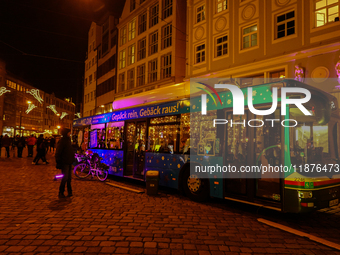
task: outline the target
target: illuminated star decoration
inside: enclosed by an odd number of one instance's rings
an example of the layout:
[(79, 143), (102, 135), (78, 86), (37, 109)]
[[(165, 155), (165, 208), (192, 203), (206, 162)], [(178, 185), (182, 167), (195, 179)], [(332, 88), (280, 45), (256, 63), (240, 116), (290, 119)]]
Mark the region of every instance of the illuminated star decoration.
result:
[(35, 108), (38, 106), (35, 106), (32, 102), (30, 105), (29, 103), (28, 109), (25, 111), (26, 113), (27, 114)]
[(60, 119), (62, 119), (67, 115), (69, 114), (65, 112), (62, 112)]
[(79, 118), (81, 118), (81, 113), (76, 113), (75, 115)]
[(6, 89), (6, 87), (1, 87), (0, 90), (0, 96), (7, 92), (11, 92), (11, 91)]
[(58, 113), (56, 109), (56, 106), (54, 105), (50, 105), (46, 107), (50, 109), (56, 114), (58, 114)]
[(40, 95), (39, 92), (39, 90), (37, 89), (31, 89), (31, 91), (26, 91), (26, 93), (28, 93), (32, 95), (35, 99), (39, 101), (39, 103), (41, 103), (42, 105), (43, 100)]

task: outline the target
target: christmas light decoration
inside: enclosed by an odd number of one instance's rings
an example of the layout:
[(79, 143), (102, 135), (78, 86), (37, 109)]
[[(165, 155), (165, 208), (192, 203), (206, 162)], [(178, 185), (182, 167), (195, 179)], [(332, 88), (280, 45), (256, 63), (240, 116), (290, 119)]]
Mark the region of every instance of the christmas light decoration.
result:
[(37, 101), (38, 99), (38, 102), (42, 104), (43, 100), (40, 95), (39, 92), (39, 90), (37, 89), (31, 89), (31, 91), (26, 91), (26, 93), (28, 93), (32, 95)]
[(81, 118), (81, 113), (76, 113), (75, 115), (79, 118)]
[(0, 96), (7, 92), (11, 92), (11, 91), (6, 89), (6, 87), (0, 87)]
[(60, 119), (62, 119), (67, 115), (69, 114), (65, 112), (62, 112)]
[(38, 106), (36, 106), (32, 103), (28, 105), (28, 109), (24, 112), (27, 114), (35, 108)]
[(56, 109), (56, 106), (54, 105), (50, 105), (46, 107), (50, 109), (56, 114), (58, 114), (58, 113)]

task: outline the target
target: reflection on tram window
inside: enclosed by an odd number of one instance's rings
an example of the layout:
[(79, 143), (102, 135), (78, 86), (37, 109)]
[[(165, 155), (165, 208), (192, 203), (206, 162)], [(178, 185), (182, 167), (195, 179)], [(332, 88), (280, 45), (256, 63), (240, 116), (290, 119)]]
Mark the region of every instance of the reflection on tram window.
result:
[(121, 122), (111, 122), (107, 124), (106, 137), (107, 135), (106, 148), (113, 149), (122, 149), (123, 147), (124, 126), (124, 121), (119, 121)]
[(216, 155), (220, 153), (220, 140), (216, 136), (216, 132), (217, 128), (212, 126), (213, 120), (217, 118), (217, 111), (215, 110), (213, 111), (209, 111), (206, 115), (202, 115), (201, 112), (197, 112), (191, 113), (189, 121), (191, 125), (190, 134), (191, 138), (189, 142), (187, 140), (183, 150), (185, 154), (185, 152), (189, 144), (190, 154), (194, 154), (208, 156), (212, 156)]
[(105, 131), (105, 124), (97, 124), (95, 125), (91, 125), (90, 138), (90, 148), (105, 148), (105, 136), (106, 138)]
[(337, 134), (337, 126), (335, 122), (323, 123), (323, 120), (312, 111), (312, 116), (305, 116), (298, 108), (290, 108), (290, 119), (294, 119), (298, 121), (298, 125), (289, 129), (291, 163), (294, 165), (297, 164), (332, 164), (336, 163), (334, 159), (338, 157), (335, 154), (335, 148), (337, 144), (336, 138), (330, 140), (330, 136)]

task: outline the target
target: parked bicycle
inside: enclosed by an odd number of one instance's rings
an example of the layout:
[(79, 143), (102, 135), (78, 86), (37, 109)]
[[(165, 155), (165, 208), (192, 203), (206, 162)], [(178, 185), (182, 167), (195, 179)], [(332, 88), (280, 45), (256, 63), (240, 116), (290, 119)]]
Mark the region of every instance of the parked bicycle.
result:
[(107, 179), (109, 166), (108, 166), (104, 163), (101, 162), (102, 158), (96, 153), (92, 154), (92, 152), (90, 151), (86, 151), (85, 154), (76, 154), (75, 156), (78, 162), (79, 162), (74, 168), (74, 173), (77, 177), (82, 179), (86, 178), (90, 175), (92, 175), (92, 178), (96, 175), (99, 181), (104, 181)]

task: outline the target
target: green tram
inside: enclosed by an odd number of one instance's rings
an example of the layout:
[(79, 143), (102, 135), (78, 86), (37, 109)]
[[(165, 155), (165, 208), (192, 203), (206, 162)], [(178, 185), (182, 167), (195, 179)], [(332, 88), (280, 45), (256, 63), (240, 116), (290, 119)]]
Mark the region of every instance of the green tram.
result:
[[(270, 116), (256, 116), (248, 110), (245, 104), (245, 115), (233, 115), (232, 102), (232, 95), (230, 91), (220, 91), (213, 96), (217, 101), (218, 95), (222, 104), (214, 104), (215, 100), (207, 101), (207, 112), (203, 116), (201, 112), (201, 96), (156, 104), (138, 105), (103, 114), (73, 120), (73, 137), (84, 150), (90, 150), (99, 154), (110, 167), (109, 174), (122, 177), (145, 180), (145, 173), (150, 170), (158, 170), (160, 175), (159, 184), (180, 190), (193, 200), (203, 201), (212, 197), (232, 200), (265, 207), (284, 212), (303, 213), (338, 205), (340, 196), (339, 125), (340, 120), (336, 98), (325, 92), (300, 82), (288, 79), (252, 87), (253, 93), (253, 105), (258, 109), (270, 109), (272, 102), (272, 87), (297, 87), (309, 90), (312, 98), (303, 105), (312, 114), (306, 116), (295, 105), (287, 105), (286, 115), (282, 116), (280, 111), (280, 88), (277, 108)], [(286, 167), (286, 171), (263, 172), (250, 175), (244, 172), (225, 172), (196, 174), (194, 170), (206, 164), (225, 166), (236, 169), (262, 167)], [(252, 119), (252, 126), (244, 125), (211, 125), (215, 119), (232, 120), (236, 123), (247, 123)], [(301, 93), (289, 93), (288, 98), (301, 98)], [(289, 124), (288, 118), (296, 120), (295, 125)], [(245, 95), (248, 88), (242, 88)], [(273, 118), (275, 121), (265, 121)], [(264, 123), (259, 125), (254, 123)]]

